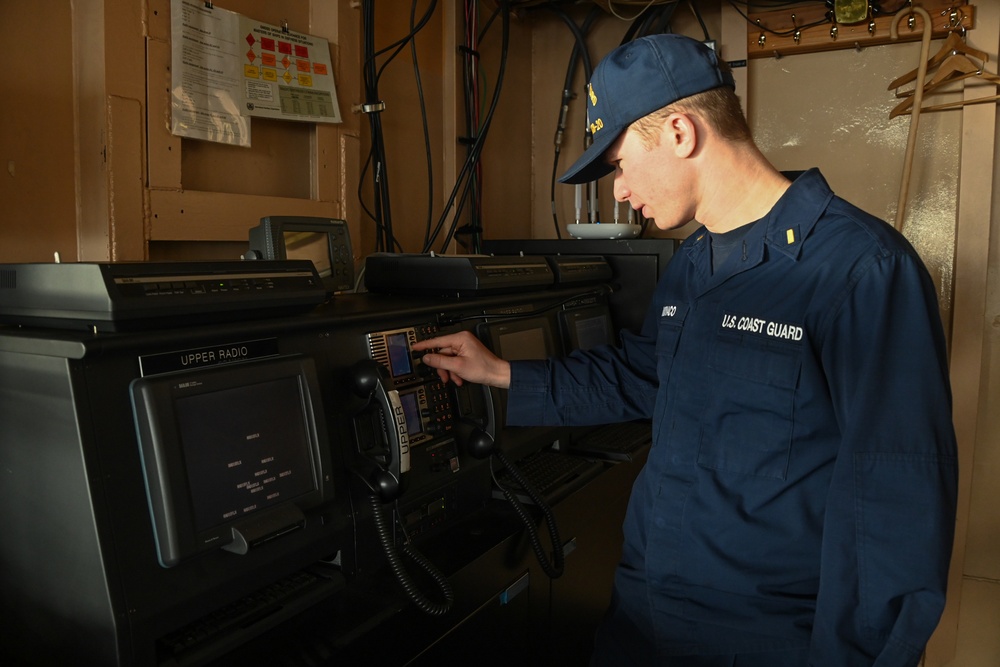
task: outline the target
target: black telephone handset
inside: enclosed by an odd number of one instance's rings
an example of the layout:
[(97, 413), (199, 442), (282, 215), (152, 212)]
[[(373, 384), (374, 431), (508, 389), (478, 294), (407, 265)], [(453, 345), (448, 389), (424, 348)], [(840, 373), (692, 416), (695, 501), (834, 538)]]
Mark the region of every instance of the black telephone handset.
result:
[[(410, 600), (422, 611), (431, 615), (442, 615), (450, 611), (454, 601), (454, 592), (447, 578), (407, 540), (400, 548), (396, 547), (391, 521), (383, 514), (383, 505), (395, 502), (404, 491), (404, 476), (410, 471), (410, 441), (405, 412), (397, 390), (393, 388), (384, 365), (365, 358), (351, 367), (355, 393), (370, 401), (374, 398), (381, 410), (385, 436), (389, 445), (385, 448), (374, 446), (363, 452), (362, 438), (358, 438), (359, 452), (367, 470), (359, 471), (372, 492), (370, 500), (375, 530), (391, 570)], [(401, 557), (405, 555), (425, 573), (437, 588), (439, 599), (434, 600), (423, 593), (408, 572)], [(396, 511), (394, 507), (389, 514), (394, 517)]]
[(383, 366), (376, 361), (365, 359), (355, 364), (352, 369), (355, 393), (363, 397), (376, 400), (381, 409), (385, 425), (385, 435), (388, 441), (387, 449), (379, 449), (372, 452), (359, 452), (370, 464), (365, 479), (370, 488), (385, 502), (390, 502), (399, 496), (403, 488), (403, 477), (410, 469), (410, 442), (404, 410), (397, 390), (388, 388), (389, 382), (387, 372)]
[(454, 403), (456, 407), (456, 418), (455, 422), (457, 438), (462, 444), (469, 455), (477, 459), (487, 459), (493, 452), (495, 445), (496, 423), (493, 394), (490, 386), (471, 383), (465, 383), (459, 386), (453, 386)]

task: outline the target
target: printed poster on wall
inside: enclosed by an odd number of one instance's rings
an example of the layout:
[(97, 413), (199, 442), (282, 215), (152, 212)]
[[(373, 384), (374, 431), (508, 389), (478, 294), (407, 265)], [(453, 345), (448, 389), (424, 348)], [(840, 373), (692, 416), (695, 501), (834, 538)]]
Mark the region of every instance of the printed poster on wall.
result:
[(175, 135), (241, 146), (250, 146), (250, 118), (242, 112), (241, 73), (240, 63), (242, 52), (236, 40), (240, 27), (238, 14), (194, 0), (171, 0), (171, 132)]
[(172, 69), (171, 74), (171, 132), (176, 135), (241, 146), (250, 146), (250, 119), (255, 116), (295, 121), (341, 123), (328, 41), (257, 21), (202, 1), (190, 0), (171, 0)]
[(281, 27), (257, 22), (241, 15), (239, 29), (244, 51), (242, 61), (242, 77), (243, 113), (252, 116), (316, 122), (339, 123), (341, 119), (334, 81), (328, 40), (293, 32)]

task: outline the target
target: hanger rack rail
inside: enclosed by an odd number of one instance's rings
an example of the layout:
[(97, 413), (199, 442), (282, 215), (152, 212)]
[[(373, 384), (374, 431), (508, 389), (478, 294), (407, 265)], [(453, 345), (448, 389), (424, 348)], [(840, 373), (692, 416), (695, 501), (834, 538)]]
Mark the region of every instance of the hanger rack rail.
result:
[[(810, 3), (771, 11), (750, 13), (747, 31), (747, 57), (753, 59), (828, 51), (921, 40), (923, 32), (922, 19), (918, 16), (912, 29), (905, 25), (899, 28), (899, 39), (891, 39), (890, 28), (894, 15), (886, 15), (853, 24), (838, 24), (826, 19), (828, 10), (820, 3)], [(932, 38), (942, 38), (955, 29), (969, 30), (975, 28), (975, 7), (966, 0), (922, 0), (919, 4), (931, 16)], [(905, 5), (899, 12), (908, 11)]]

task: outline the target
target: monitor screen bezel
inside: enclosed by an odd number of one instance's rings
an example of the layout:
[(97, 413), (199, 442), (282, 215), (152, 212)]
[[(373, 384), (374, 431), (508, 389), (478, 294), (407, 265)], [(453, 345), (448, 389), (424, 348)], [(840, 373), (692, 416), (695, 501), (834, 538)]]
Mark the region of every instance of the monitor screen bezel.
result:
[[(354, 272), (352, 251), (346, 220), (333, 218), (302, 216), (268, 216), (261, 219), (257, 227), (251, 229), (249, 235), (251, 249), (260, 254), (263, 260), (289, 260), (285, 239), (285, 233), (305, 232), (325, 235), (329, 272), (325, 273), (317, 266), (317, 271), (329, 291), (345, 291), (353, 289), (353, 280)], [(336, 247), (340, 244), (346, 245), (346, 255), (345, 276), (340, 280), (334, 274), (334, 267), (338, 260)]]
[(559, 314), (559, 318), (563, 336), (564, 344), (567, 353), (580, 349), (591, 349), (582, 347), (578, 327), (580, 321), (599, 317), (603, 320), (604, 330), (604, 344), (614, 345), (616, 343), (615, 336), (615, 329), (610, 308), (604, 303), (563, 310)]
[[(225, 548), (236, 540), (240, 531), (247, 532), (248, 524), (266, 522), (269, 517), (287, 516), (290, 510), (304, 511), (321, 506), (333, 498), (333, 487), (319, 383), (313, 362), (309, 357), (295, 356), (245, 362), (138, 378), (131, 383), (130, 389), (141, 461), (158, 560), (163, 567), (170, 567), (204, 552)], [(189, 397), (256, 385), (289, 378), (297, 379), (301, 411), (297, 417), (302, 418), (312, 478), (311, 490), (247, 514), (231, 518), (200, 530), (196, 525), (194, 501), (183, 447), (177, 402)]]
[(482, 335), (479, 337), (485, 340), (493, 352), (507, 360), (516, 360), (529, 359), (528, 357), (514, 357), (504, 352), (501, 342), (502, 337), (508, 334), (537, 330), (541, 331), (546, 352), (545, 357), (530, 357), (530, 359), (545, 359), (549, 357), (560, 356), (561, 351), (557, 344), (557, 339), (553, 332), (553, 324), (549, 318), (542, 316), (533, 316), (522, 318), (512, 318), (483, 323), (481, 327)]

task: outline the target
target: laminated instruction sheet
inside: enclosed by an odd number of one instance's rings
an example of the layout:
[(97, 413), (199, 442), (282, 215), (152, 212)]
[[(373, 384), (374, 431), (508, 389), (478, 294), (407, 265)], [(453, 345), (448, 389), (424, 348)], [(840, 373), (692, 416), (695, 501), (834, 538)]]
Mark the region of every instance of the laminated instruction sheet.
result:
[(335, 123), (341, 122), (328, 40), (293, 32), (284, 27), (263, 23), (206, 2), (191, 0), (171, 0), (171, 131), (175, 135), (242, 146), (250, 146), (250, 120), (254, 116), (297, 121)]

